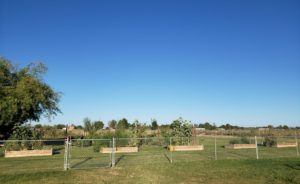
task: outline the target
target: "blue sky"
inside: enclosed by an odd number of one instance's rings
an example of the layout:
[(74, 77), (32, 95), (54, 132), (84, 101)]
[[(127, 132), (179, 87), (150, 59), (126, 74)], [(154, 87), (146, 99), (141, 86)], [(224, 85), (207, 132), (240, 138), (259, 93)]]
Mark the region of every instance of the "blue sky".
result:
[[(254, 126), (286, 124), (292, 126), (300, 126), (300, 0), (244, 0), (196, 0), (166, 1), (158, 0), (141, 1), (87, 0), (41, 0), (0, 0), (0, 55), (5, 57), (22, 66), (31, 61), (42, 61), (50, 68), (44, 80), (55, 89), (63, 93), (60, 106), (63, 113), (49, 123), (82, 123), (84, 116), (105, 121), (127, 117), (130, 121), (137, 119), (147, 123), (154, 117), (161, 123), (166, 123), (181, 116), (196, 123), (207, 122), (214, 122), (218, 125), (229, 123), (244, 126)], [(48, 123), (44, 118), (42, 123)]]

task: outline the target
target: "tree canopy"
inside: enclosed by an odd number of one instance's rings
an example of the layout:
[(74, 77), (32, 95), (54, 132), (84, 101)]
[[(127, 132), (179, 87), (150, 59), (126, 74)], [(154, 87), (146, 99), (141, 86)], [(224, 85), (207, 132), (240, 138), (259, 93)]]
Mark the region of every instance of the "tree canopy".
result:
[(117, 129), (128, 129), (130, 125), (129, 124), (127, 119), (123, 118), (124, 119), (119, 120), (117, 124)]
[(51, 87), (44, 82), (42, 76), (47, 70), (46, 66), (41, 63), (31, 63), (23, 68), (19, 68), (14, 65), (8, 60), (4, 58), (0, 58), (0, 138), (7, 138), (12, 132), (13, 128), (16, 124), (21, 125), (32, 120), (33, 121), (39, 121), (42, 115), (48, 118), (61, 112), (59, 111), (58, 104), (60, 97), (59, 93), (55, 92)]
[(90, 135), (91, 137), (96, 135), (97, 133), (97, 131), (102, 129), (104, 125), (102, 121), (96, 121), (92, 122), (89, 118), (85, 118), (83, 121), (84, 125), (84, 131), (89, 133), (89, 137)]
[(115, 129), (117, 124), (117, 121), (116, 120), (112, 120), (108, 122), (109, 129), (110, 128)]
[(154, 118), (151, 122), (151, 129), (154, 130), (158, 129), (158, 124), (156, 120)]

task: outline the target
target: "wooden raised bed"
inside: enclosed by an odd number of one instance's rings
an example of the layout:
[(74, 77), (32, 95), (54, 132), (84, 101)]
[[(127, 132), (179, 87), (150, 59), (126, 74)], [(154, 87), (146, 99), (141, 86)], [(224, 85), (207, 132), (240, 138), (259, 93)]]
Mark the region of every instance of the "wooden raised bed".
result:
[(191, 145), (175, 146), (172, 145), (168, 147), (170, 151), (199, 151), (204, 150), (204, 146), (202, 145)]
[(228, 144), (230, 145), (225, 145), (225, 148), (232, 149), (247, 149), (256, 148), (256, 144)]
[(295, 143), (280, 143), (282, 144), (278, 144), (273, 147), (279, 148), (283, 148), (292, 147), (297, 147), (297, 144)]
[(51, 148), (52, 149), (42, 150), (27, 150), (13, 151), (9, 151), (5, 150), (5, 156), (6, 158), (13, 157), (22, 157), (39, 156), (49, 156), (53, 155), (53, 149)]
[(138, 152), (138, 147), (119, 147), (112, 149), (114, 148), (108, 148), (102, 147), (100, 151), (102, 153), (112, 153), (113, 149), (115, 153), (129, 153)]

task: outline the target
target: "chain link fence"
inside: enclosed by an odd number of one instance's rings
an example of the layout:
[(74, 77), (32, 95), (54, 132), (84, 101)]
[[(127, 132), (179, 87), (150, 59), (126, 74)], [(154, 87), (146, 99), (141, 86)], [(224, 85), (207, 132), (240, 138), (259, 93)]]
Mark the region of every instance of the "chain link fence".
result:
[(170, 153), (167, 149), (170, 143), (169, 142), (169, 138), (160, 138), (155, 137), (151, 138), (124, 138), (114, 139), (115, 145), (115, 165), (117, 165), (121, 166), (126, 164), (129, 165), (137, 164), (144, 163), (142, 164), (160, 163), (169, 162), (171, 158), (170, 157)]
[(110, 167), (112, 162), (112, 140), (108, 139), (71, 139), (73, 140), (69, 140), (68, 153), (65, 154), (65, 158), (67, 159), (67, 164), (65, 160), (65, 169), (78, 169), (93, 168)]
[(5, 140), (0, 141), (0, 170), (8, 173), (11, 169), (15, 172), (33, 170), (58, 170), (98, 168), (105, 168), (118, 166), (148, 164), (166, 164), (182, 162), (189, 162), (203, 160), (243, 159), (267, 159), (287, 157), (299, 157), (299, 137), (293, 136), (278, 136), (254, 137), (250, 136), (246, 137), (220, 136), (198, 136), (193, 138), (183, 137), (159, 137), (137, 138), (90, 139), (30, 140)]
[(63, 158), (64, 158), (65, 147), (64, 143), (65, 143), (64, 139), (57, 140), (0, 140), (0, 169), (3, 174), (7, 172), (21, 172), (32, 171), (55, 170), (62, 170), (63, 168), (62, 162), (64, 162)]

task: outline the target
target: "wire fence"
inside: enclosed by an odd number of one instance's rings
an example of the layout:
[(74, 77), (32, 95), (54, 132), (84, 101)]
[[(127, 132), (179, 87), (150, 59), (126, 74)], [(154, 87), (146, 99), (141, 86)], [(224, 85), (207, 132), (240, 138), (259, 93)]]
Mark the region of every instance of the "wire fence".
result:
[(120, 167), (128, 165), (153, 164), (166, 164), (182, 162), (190, 162), (202, 160), (246, 159), (269, 159), (287, 157), (299, 157), (299, 137), (294, 136), (268, 137), (241, 137), (219, 136), (202, 136), (193, 138), (183, 137), (160, 137), (138, 138), (89, 139), (43, 140), (10, 140), (0, 141), (0, 172), (16, 172), (38, 170), (61, 170), (97, 168)]
[(58, 140), (0, 140), (0, 172), (4, 174), (12, 172), (16, 173), (21, 172), (49, 170), (62, 170), (63, 168), (65, 148), (65, 139), (60, 139)]

